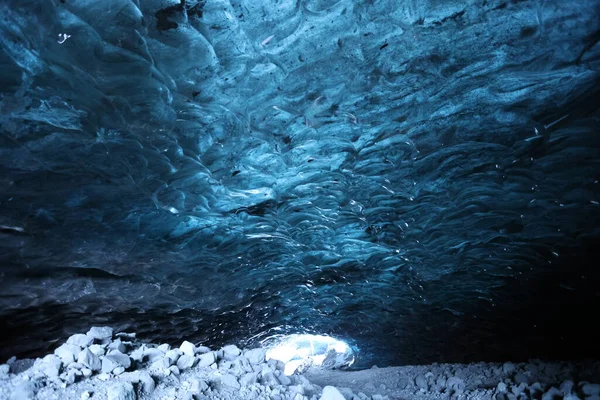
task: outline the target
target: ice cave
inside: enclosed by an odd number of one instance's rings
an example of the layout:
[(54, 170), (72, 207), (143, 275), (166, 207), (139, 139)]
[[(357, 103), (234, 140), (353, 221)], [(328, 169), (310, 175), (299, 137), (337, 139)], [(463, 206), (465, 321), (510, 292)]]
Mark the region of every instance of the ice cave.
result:
[(184, 399), (357, 400), (374, 399), (600, 399), (600, 140), (600, 0), (0, 0), (0, 399)]

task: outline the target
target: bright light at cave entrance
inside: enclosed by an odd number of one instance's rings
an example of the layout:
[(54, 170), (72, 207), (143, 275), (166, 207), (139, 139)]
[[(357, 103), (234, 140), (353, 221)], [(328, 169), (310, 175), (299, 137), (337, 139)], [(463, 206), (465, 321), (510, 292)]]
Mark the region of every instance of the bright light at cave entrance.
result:
[(328, 369), (336, 369), (350, 366), (354, 363), (355, 359), (354, 351), (345, 342), (328, 336), (305, 334), (295, 334), (291, 335), (278, 335), (265, 340), (264, 346), (267, 347), (266, 358), (278, 360), (285, 364), (284, 374), (291, 375), (298, 370), (302, 370), (311, 366), (317, 366)]

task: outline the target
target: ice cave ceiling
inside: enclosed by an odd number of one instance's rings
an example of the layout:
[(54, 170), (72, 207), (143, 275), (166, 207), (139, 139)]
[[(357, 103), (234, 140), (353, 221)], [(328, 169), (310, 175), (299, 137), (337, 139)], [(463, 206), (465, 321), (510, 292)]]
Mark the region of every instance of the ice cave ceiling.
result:
[(600, 302), (599, 273), (593, 259), (600, 257), (600, 86), (600, 0), (555, 1), (529, 0), (5, 0), (0, 3), (0, 321), (2, 357), (43, 351), (70, 333), (98, 323), (136, 331), (140, 337), (176, 341), (182, 336), (205, 342), (255, 343), (272, 334), (306, 332), (333, 334), (358, 347), (363, 365), (533, 357), (570, 358), (600, 354), (594, 331), (586, 328)]

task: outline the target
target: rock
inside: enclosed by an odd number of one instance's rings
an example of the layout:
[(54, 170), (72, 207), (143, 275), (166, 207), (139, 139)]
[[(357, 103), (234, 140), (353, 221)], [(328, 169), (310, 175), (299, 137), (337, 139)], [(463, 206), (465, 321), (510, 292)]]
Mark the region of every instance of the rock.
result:
[(88, 378), (89, 377), (92, 375), (92, 370), (88, 368), (83, 368), (81, 371), (84, 377)]
[(118, 367), (113, 370), (113, 374), (116, 375), (114, 376), (121, 375), (123, 372), (124, 374), (125, 368), (121, 367)]
[(39, 368), (41, 372), (45, 375), (50, 378), (55, 378), (59, 376), (60, 370), (62, 365), (62, 361), (58, 356), (54, 355), (48, 355), (43, 358), (39, 364)]
[(569, 380), (566, 380), (561, 384), (559, 389), (563, 395), (566, 395), (572, 393), (574, 385), (573, 381)]
[(343, 395), (346, 400), (352, 400), (354, 396), (354, 394), (350, 388), (349, 388), (343, 387), (345, 388), (338, 388), (338, 391)]
[(111, 339), (113, 335), (113, 329), (110, 327), (93, 327), (85, 334), (88, 336), (93, 339), (99, 339), (97, 340), (107, 339)]
[(5, 378), (9, 373), (10, 369), (10, 365), (6, 364), (2, 364), (1, 366), (0, 364), (0, 379), (3, 378)]
[(511, 387), (511, 391), (515, 396), (519, 396), (522, 392), (523, 393), (527, 386), (526, 384), (522, 382), (519, 385)]
[(186, 370), (192, 368), (195, 364), (197, 359), (194, 356), (184, 355), (178, 359), (177, 363), (177, 367), (181, 370)]
[(195, 355), (195, 345), (188, 341), (184, 341), (181, 345), (179, 349), (184, 355), (189, 356), (193, 358)]
[(512, 363), (511, 362), (507, 362), (503, 364), (502, 369), (505, 375), (506, 374), (510, 374), (516, 370), (516, 366)]
[(117, 382), (108, 387), (107, 392), (107, 400), (136, 400), (136, 397), (132, 383), (126, 382)]
[(583, 394), (587, 397), (598, 396), (600, 396), (600, 384), (585, 383), (581, 386), (581, 390)]
[(256, 372), (252, 372), (244, 374), (239, 381), (242, 386), (247, 387), (245, 386), (250, 386), (258, 381), (258, 373)]
[(237, 346), (233, 345), (227, 345), (221, 349), (223, 353), (223, 358), (230, 361), (234, 360), (235, 358), (241, 354), (240, 350)]
[(174, 350), (170, 350), (165, 353), (165, 357), (169, 359), (170, 366), (176, 364), (181, 355), (179, 349), (172, 349)]
[(138, 362), (142, 362), (144, 357), (144, 350), (143, 346), (139, 348), (134, 350), (130, 353), (130, 358)]
[(65, 343), (60, 346), (54, 350), (54, 354), (60, 357), (63, 363), (67, 365), (74, 362), (81, 349), (79, 346)]
[(428, 388), (428, 384), (426, 379), (423, 375), (419, 374), (415, 379), (415, 383), (417, 387), (423, 389), (427, 390)]
[(244, 354), (245, 358), (253, 365), (257, 365), (261, 364), (265, 362), (265, 354), (266, 354), (265, 350), (261, 348), (256, 348), (258, 349), (247, 350)]
[(215, 352), (209, 352), (198, 356), (199, 361), (198, 363), (198, 367), (204, 368), (209, 366), (215, 363), (216, 361), (216, 356)]
[(323, 389), (322, 394), (320, 398), (320, 400), (345, 400), (344, 396), (334, 387), (332, 386), (325, 386)]
[(125, 353), (126, 351), (126, 346), (122, 343), (121, 339), (117, 339), (108, 345), (108, 349), (111, 350), (116, 350), (120, 352), (121, 353)]
[[(282, 373), (281, 373), (277, 375), (277, 379), (280, 381), (281, 385), (288, 386), (292, 384), (292, 382), (290, 378), (284, 374)], [(279, 371), (278, 371), (276, 372), (281, 372)]]
[(556, 387), (551, 387), (550, 389), (543, 394), (541, 400), (554, 400), (559, 398), (562, 399), (562, 394), (559, 389), (555, 388)]
[(166, 374), (172, 374), (178, 376), (180, 373), (180, 371), (178, 367), (174, 365), (168, 368), (167, 371), (170, 371)]
[(106, 357), (102, 357), (101, 364), (101, 371), (106, 374), (110, 373), (116, 368), (120, 366), (116, 361), (112, 359), (105, 356)]
[(83, 391), (80, 396), (80, 400), (88, 400), (91, 396), (91, 392), (87, 391)]
[(106, 381), (110, 379), (110, 377), (109, 373), (102, 373), (98, 375), (97, 378), (102, 381)]
[(25, 381), (18, 384), (11, 394), (10, 400), (33, 400), (35, 397), (36, 388), (33, 382)]
[(171, 348), (169, 344), (161, 344), (156, 348), (164, 353), (168, 353), (167, 352), (172, 349)]
[(84, 365), (93, 371), (98, 371), (102, 369), (102, 363), (99, 357), (88, 349), (87, 348), (78, 353), (77, 362)]
[(211, 349), (209, 347), (203, 346), (200, 346), (196, 347), (196, 353), (203, 354), (211, 352)]
[(158, 349), (154, 348), (146, 348), (144, 351), (144, 356), (149, 360), (147, 361), (152, 362), (158, 359), (164, 357), (165, 353)]
[(500, 393), (506, 393), (507, 389), (507, 385), (503, 382), (499, 382), (497, 386), (497, 392)]
[(98, 356), (100, 356), (105, 355), (106, 351), (104, 346), (96, 344), (93, 344), (88, 348), (92, 353)]
[(526, 383), (524, 384), (529, 385), (530, 381), (529, 377), (526, 375), (522, 373), (518, 373), (514, 376), (513, 381), (517, 384)]
[(203, 380), (195, 378), (191, 378), (189, 381), (190, 385), (190, 391), (194, 394), (198, 394), (208, 389), (209, 387), (207, 383)]
[(230, 374), (226, 374), (221, 377), (221, 381), (222, 385), (236, 389), (239, 389), (241, 386), (236, 377)]
[(130, 367), (131, 365), (131, 360), (129, 356), (120, 352), (120, 351), (116, 350), (112, 350), (104, 357), (113, 361), (119, 365), (117, 366), (121, 366), (126, 369)]
[(263, 370), (261, 375), (261, 383), (269, 385), (279, 385), (280, 383), (278, 379), (274, 374), (274, 373), (269, 370)]
[(142, 388), (143, 392), (150, 394), (155, 390), (156, 385), (154, 380), (151, 376), (147, 371), (139, 371), (138, 378)]
[(446, 386), (448, 390), (452, 390), (456, 392), (460, 392), (464, 391), (465, 387), (465, 383), (464, 383), (463, 379), (456, 377), (451, 377), (446, 381)]
[(82, 347), (86, 347), (90, 346), (93, 342), (93, 338), (90, 337), (84, 334), (75, 334), (68, 338), (67, 343), (68, 344), (74, 345)]

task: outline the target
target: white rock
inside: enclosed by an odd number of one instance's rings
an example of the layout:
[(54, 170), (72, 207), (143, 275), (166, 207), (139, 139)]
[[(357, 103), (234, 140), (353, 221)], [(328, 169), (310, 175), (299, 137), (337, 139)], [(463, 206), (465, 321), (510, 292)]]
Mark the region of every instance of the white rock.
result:
[(190, 388), (190, 392), (194, 394), (198, 394), (208, 389), (209, 387), (207, 383), (203, 380), (195, 378), (191, 378), (189, 381)]
[(211, 349), (209, 347), (203, 346), (197, 346), (196, 349), (196, 353), (203, 354), (211, 352)]
[(233, 345), (228, 345), (226, 346), (225, 346), (221, 349), (223, 353), (223, 358), (227, 359), (228, 360), (233, 360), (242, 353), (241, 352), (240, 350), (237, 346)]
[(132, 383), (126, 382), (118, 382), (108, 387), (107, 392), (107, 396), (108, 400), (136, 400), (136, 397)]
[(113, 329), (110, 327), (93, 327), (85, 334), (88, 336), (92, 338), (93, 339), (108, 339), (112, 338), (113, 334)]
[(110, 359), (118, 364), (118, 366), (122, 366), (126, 369), (130, 367), (131, 365), (131, 360), (129, 356), (120, 352), (120, 351), (116, 350), (112, 350), (104, 357)]
[(108, 345), (108, 349), (113, 350), (117, 350), (122, 353), (125, 353), (126, 351), (126, 346), (122, 343), (121, 339), (117, 339)]
[(105, 355), (106, 351), (104, 346), (97, 344), (93, 344), (88, 348), (92, 353), (98, 356), (100, 356)]
[(3, 378), (7, 376), (9, 374), (10, 370), (10, 365), (6, 364), (2, 364), (1, 366), (0, 364), (0, 377)]
[(68, 338), (67, 343), (68, 344), (74, 345), (82, 347), (87, 347), (93, 343), (93, 338), (90, 337), (84, 334), (75, 334)]
[(168, 352), (171, 348), (172, 347), (168, 344), (162, 344), (160, 345), (156, 348), (164, 353)]
[(228, 374), (226, 374), (221, 377), (221, 382), (224, 386), (231, 387), (237, 389), (241, 388), (240, 384), (235, 376)]
[(250, 372), (252, 373), (247, 373), (242, 376), (239, 381), (242, 386), (247, 387), (245, 386), (250, 386), (255, 383), (257, 382), (258, 377), (258, 373), (256, 372)]
[(179, 349), (172, 349), (165, 353), (165, 357), (169, 359), (170, 361), (170, 365), (175, 365), (181, 355)]
[(113, 374), (116, 375), (114, 376), (121, 375), (123, 372), (124, 374), (125, 368), (121, 367), (118, 367), (113, 370)]
[(134, 360), (140, 362), (143, 360), (144, 356), (144, 350), (143, 346), (139, 348), (134, 350), (130, 353), (130, 357)]
[(196, 361), (196, 359), (194, 356), (184, 355), (178, 359), (177, 364), (177, 366), (181, 371), (189, 369), (193, 367)]
[(199, 360), (198, 367), (202, 368), (207, 367), (213, 365), (216, 361), (216, 356), (214, 352), (208, 352), (210, 353), (206, 353), (199, 356), (198, 357)]
[(189, 356), (194, 357), (195, 353), (195, 345), (192, 343), (188, 341), (184, 341), (181, 345), (180, 348), (181, 352), (185, 355)]
[(142, 389), (145, 393), (150, 394), (154, 391), (155, 387), (155, 383), (153, 379), (150, 374), (146, 371), (139, 371), (139, 381), (142, 385)]
[(92, 370), (88, 368), (83, 368), (81, 371), (84, 377), (88, 378), (89, 377), (92, 375)]
[(61, 345), (61, 346), (54, 350), (54, 354), (60, 357), (63, 363), (67, 365), (74, 362), (81, 349), (79, 346), (65, 343)]
[(58, 356), (51, 354), (53, 355), (48, 355), (43, 358), (41, 362), (37, 362), (39, 367), (40, 372), (41, 372), (45, 375), (50, 378), (55, 378), (59, 376), (60, 371), (62, 364), (61, 360)]
[(91, 397), (91, 393), (87, 391), (86, 391), (82, 392), (82, 393), (80, 397), (80, 400), (87, 400)]
[(102, 363), (97, 355), (92, 352), (87, 348), (78, 353), (77, 362), (82, 364), (86, 366), (93, 371), (98, 371), (102, 369)]
[(256, 348), (258, 349), (247, 350), (244, 354), (244, 355), (248, 360), (251, 364), (257, 365), (261, 364), (266, 361), (265, 360), (265, 350), (261, 348)]
[(164, 357), (165, 353), (155, 348), (146, 348), (144, 351), (144, 356), (147, 357), (150, 362), (154, 361), (157, 359)]
[(111, 372), (116, 368), (120, 366), (116, 361), (106, 356), (104, 356), (101, 361), (102, 365), (101, 367), (102, 373), (107, 374)]
[(323, 389), (322, 394), (320, 398), (320, 400), (345, 400), (344, 396), (334, 387), (332, 386), (325, 386)]
[[(178, 367), (174, 365), (168, 368), (166, 372), (165, 370), (167, 376), (170, 373), (177, 376), (180, 374), (180, 371)], [(168, 371), (170, 372), (167, 373), (167, 371)]]
[(97, 378), (102, 381), (106, 381), (110, 379), (110, 375), (107, 373), (102, 373), (98, 375)]

